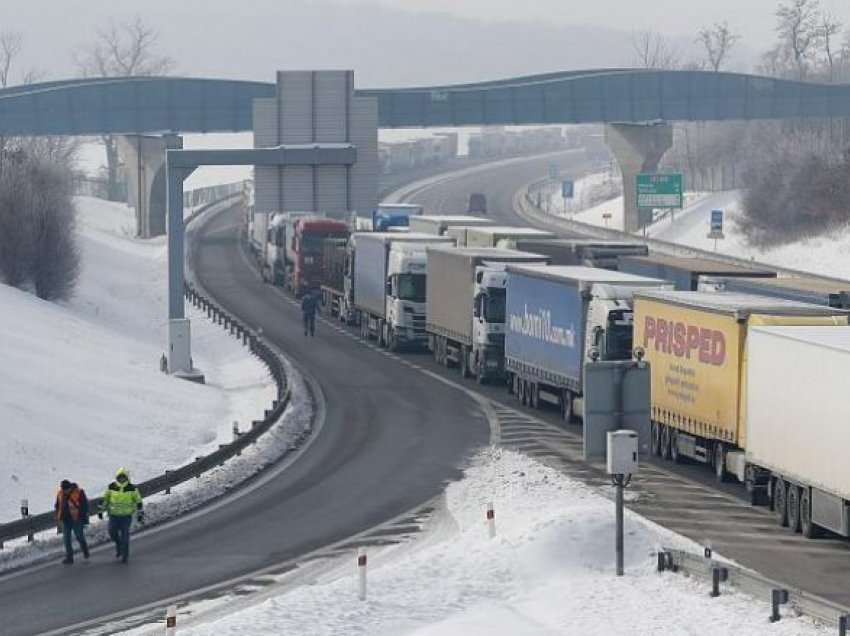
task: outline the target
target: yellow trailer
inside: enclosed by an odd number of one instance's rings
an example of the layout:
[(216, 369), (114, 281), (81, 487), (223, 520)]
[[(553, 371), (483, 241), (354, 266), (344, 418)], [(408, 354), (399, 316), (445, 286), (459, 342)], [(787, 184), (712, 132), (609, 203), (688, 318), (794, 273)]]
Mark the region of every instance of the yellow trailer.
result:
[(746, 340), (748, 327), (752, 325), (848, 325), (848, 312), (838, 309), (740, 293), (656, 291), (635, 292), (634, 346), (642, 348), (651, 370), (652, 441), (651, 446), (654, 453), (676, 461), (685, 456), (714, 466), (718, 480), (722, 480), (728, 471), (745, 480), (744, 450), (746, 446)]

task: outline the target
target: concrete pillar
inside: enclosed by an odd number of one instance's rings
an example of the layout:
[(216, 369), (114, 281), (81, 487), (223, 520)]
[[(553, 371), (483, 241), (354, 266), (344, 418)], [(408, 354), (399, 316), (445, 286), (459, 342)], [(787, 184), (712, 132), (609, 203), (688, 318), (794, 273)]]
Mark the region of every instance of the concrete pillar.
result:
[(624, 196), (624, 232), (636, 232), (643, 224), (638, 215), (636, 192), (636, 175), (643, 173), (655, 173), (659, 162), (664, 153), (672, 147), (672, 126), (667, 122), (648, 124), (627, 124), (621, 123), (607, 124), (605, 128), (605, 139), (608, 147), (617, 159), (622, 172)]
[(143, 239), (166, 234), (166, 180), (165, 169), (166, 149), (182, 149), (182, 137), (175, 135), (154, 136), (144, 135), (126, 135), (118, 137), (119, 149), (126, 168), (128, 184), (128, 203), (136, 209), (136, 235)]

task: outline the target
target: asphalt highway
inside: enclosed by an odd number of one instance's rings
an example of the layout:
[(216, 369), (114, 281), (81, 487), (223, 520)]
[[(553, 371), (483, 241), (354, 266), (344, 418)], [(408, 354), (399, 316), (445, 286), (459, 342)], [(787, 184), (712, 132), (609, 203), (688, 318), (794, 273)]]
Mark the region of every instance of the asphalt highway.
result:
[(195, 257), (199, 280), (222, 304), (249, 325), (262, 328), (267, 338), (306, 370), (320, 387), (326, 406), (325, 421), (315, 440), (296, 462), (274, 480), (184, 523), (134, 536), (128, 566), (112, 560), (111, 545), (93, 553), (91, 560), (68, 566), (55, 562), (0, 579), (0, 633), (8, 635), (41, 633), (156, 602), (288, 560), (357, 533), (412, 509), (441, 493), (447, 482), (456, 479), (469, 456), (489, 442), (489, 425), (472, 400), (458, 392), (319, 323), (315, 339), (302, 336), (299, 308), (257, 278), (239, 247), (236, 210), (228, 210), (199, 231)]

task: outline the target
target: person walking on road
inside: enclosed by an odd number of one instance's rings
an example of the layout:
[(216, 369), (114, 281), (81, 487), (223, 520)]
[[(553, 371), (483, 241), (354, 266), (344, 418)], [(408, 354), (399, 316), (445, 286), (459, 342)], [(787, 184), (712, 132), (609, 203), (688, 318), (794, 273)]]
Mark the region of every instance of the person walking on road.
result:
[(109, 536), (116, 545), (115, 558), (121, 558), (122, 562), (127, 563), (129, 556), (130, 530), (133, 514), (136, 514), (138, 523), (143, 522), (144, 515), (142, 497), (138, 488), (131, 483), (129, 474), (126, 469), (120, 468), (115, 479), (104, 492), (101, 513), (105, 511), (109, 516)]
[(315, 334), (315, 322), (316, 314), (319, 308), (319, 300), (318, 295), (315, 290), (311, 290), (302, 297), (301, 306), (304, 330), (304, 335), (313, 337)]
[(84, 490), (79, 488), (77, 484), (66, 479), (61, 481), (59, 489), (56, 494), (55, 503), (55, 518), (62, 531), (66, 556), (62, 563), (67, 564), (73, 564), (74, 554), (72, 542), (72, 534), (76, 538), (81, 550), (84, 559), (89, 559), (89, 551), (84, 532), (84, 527), (89, 521), (89, 503)]

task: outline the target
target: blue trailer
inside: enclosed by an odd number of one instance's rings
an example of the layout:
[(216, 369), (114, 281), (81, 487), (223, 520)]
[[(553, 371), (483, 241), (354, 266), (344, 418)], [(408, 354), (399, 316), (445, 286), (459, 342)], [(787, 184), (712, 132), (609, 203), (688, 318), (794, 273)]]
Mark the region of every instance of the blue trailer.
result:
[(421, 216), (424, 211), (423, 206), (416, 204), (394, 203), (381, 204), (373, 211), (372, 218), (372, 230), (378, 232), (385, 232), (392, 228), (401, 228), (409, 226), (409, 221), (411, 216)]
[(662, 280), (638, 276), (605, 269), (573, 266), (507, 265), (506, 294), (505, 367), (508, 373), (508, 387), (523, 405), (537, 406), (542, 402), (549, 402), (558, 406), (567, 420), (583, 416), (583, 367), (591, 354), (603, 360), (617, 360), (630, 359), (632, 354), (633, 292), (639, 289), (672, 289), (672, 285)]

